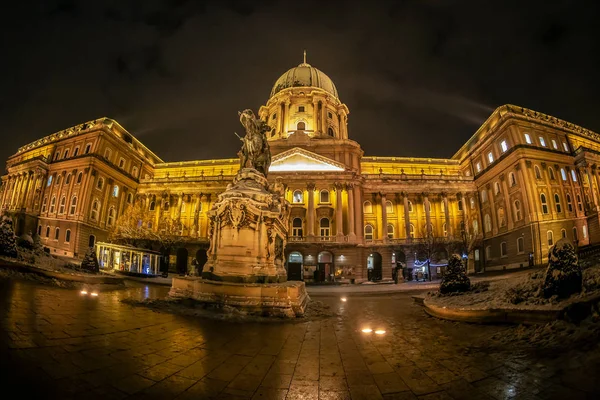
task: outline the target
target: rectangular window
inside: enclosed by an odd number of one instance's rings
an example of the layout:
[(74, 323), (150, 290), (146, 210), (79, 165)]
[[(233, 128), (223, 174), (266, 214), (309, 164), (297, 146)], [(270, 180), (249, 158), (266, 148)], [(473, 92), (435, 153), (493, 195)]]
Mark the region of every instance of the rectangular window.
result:
[(330, 112), (328, 112), (328, 118), (332, 119), (333, 118), (333, 114)]
[(491, 151), (490, 153), (489, 151), (488, 156), (488, 160), (490, 164), (494, 162), (494, 157)]
[(563, 142), (563, 147), (566, 152), (569, 152), (569, 147), (567, 143), (565, 142)]
[(126, 161), (122, 158), (120, 158), (119, 163), (119, 168), (124, 168), (125, 162)]
[(528, 144), (532, 144), (532, 142), (531, 138), (529, 134), (525, 133), (524, 135), (526, 143)]
[(63, 159), (69, 158), (68, 157), (69, 153), (69, 149), (65, 150), (63, 157)]
[(501, 145), (502, 152), (506, 152), (508, 150), (508, 146), (506, 140), (503, 140), (500, 145)]
[(556, 140), (552, 139), (552, 145), (554, 149), (558, 149), (558, 146)]
[(482, 163), (478, 162), (476, 164), (476, 170), (477, 172), (481, 172), (481, 164)]
[(540, 145), (544, 147), (546, 147), (546, 144), (544, 138), (540, 136), (539, 139)]
[(305, 112), (305, 107), (303, 106), (299, 106), (298, 108), (298, 112)]
[(507, 257), (507, 246), (506, 242), (502, 242), (501, 245), (501, 257)]
[(70, 242), (71, 232), (70, 230), (67, 230), (65, 234), (65, 243), (69, 243)]
[(88, 154), (91, 150), (91, 144), (87, 144), (85, 148), (84, 154)]

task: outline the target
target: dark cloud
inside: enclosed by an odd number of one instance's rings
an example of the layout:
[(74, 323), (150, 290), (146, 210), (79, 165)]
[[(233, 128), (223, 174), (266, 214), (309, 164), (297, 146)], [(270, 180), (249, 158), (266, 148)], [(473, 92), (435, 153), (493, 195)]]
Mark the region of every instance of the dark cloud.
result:
[(256, 109), (267, 101), (271, 86), (278, 76), (301, 61), (303, 48), (308, 50), (308, 61), (329, 75), (337, 85), (342, 100), (350, 107), (350, 136), (361, 144), (368, 155), (450, 157), (474, 132), (496, 106), (510, 102), (542, 111), (600, 131), (597, 72), (600, 50), (595, 28), (599, 5), (591, 1), (552, 1), (506, 2), (421, 0), (362, 2), (289, 1), (97, 0), (42, 0), (29, 2), (14, 2), (4, 10), (0, 47), (3, 61), (0, 67), (0, 116), (3, 128), (0, 158), (5, 159), (20, 146), (55, 131), (101, 116), (113, 117), (167, 161), (235, 156), (239, 142), (232, 132), (240, 130), (236, 111), (250, 107)]

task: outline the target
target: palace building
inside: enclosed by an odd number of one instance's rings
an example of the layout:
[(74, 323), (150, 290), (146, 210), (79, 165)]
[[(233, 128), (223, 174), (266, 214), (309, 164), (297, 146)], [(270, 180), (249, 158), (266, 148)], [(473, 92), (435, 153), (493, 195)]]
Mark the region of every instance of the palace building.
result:
[[(598, 212), (600, 149), (600, 134), (540, 112), (513, 105), (499, 106), (451, 159), (364, 156), (360, 144), (351, 139), (348, 121), (349, 112), (330, 77), (304, 61), (277, 78), (266, 103), (257, 114), (272, 128), (268, 135), (272, 156), (268, 181), (284, 183), (291, 211), (286, 257), (289, 279), (358, 282), (391, 278), (396, 268), (402, 268), (407, 279), (435, 276), (441, 272), (449, 253), (460, 252), (468, 261), (469, 272), (522, 267), (546, 262), (549, 248), (563, 236), (581, 247), (600, 242), (600, 228)], [(208, 212), (239, 169), (238, 158), (165, 163), (112, 118), (100, 118), (44, 137), (22, 147), (7, 162), (7, 174), (2, 177), (0, 203), (3, 213), (14, 218), (17, 234), (36, 232), (52, 254), (81, 259), (88, 248), (106, 240), (129, 208), (137, 207), (144, 216), (138, 228), (178, 236), (166, 259), (176, 271), (190, 269), (194, 258), (202, 265), (208, 245)], [(98, 249), (100, 259), (119, 257), (117, 264), (125, 262), (125, 249), (119, 254), (116, 244), (102, 244)]]

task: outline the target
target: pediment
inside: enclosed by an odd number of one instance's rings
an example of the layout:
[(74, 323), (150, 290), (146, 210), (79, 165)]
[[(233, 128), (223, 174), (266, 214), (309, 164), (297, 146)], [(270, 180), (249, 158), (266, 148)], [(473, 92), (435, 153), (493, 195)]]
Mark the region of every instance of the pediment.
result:
[(294, 148), (281, 153), (280, 153), (273, 157), (269, 170), (269, 172), (285, 172), (324, 171), (322, 172), (344, 171), (345, 169), (344, 165), (336, 161), (309, 151), (299, 148)]

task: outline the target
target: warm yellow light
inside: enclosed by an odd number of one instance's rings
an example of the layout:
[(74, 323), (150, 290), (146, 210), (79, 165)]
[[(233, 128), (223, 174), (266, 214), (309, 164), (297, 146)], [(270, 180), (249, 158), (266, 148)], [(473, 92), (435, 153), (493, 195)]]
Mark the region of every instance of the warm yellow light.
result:
[(347, 300), (347, 298), (346, 297), (342, 297), (341, 300), (342, 302), (346, 302)]
[(94, 292), (90, 294), (93, 296), (98, 296), (98, 293)]
[(83, 290), (80, 292), (82, 295), (86, 295), (87, 293), (87, 291)]
[(366, 333), (371, 333), (373, 330), (370, 328), (365, 328), (361, 330), (363, 331), (361, 332)]
[(381, 329), (379, 329), (375, 331), (375, 334), (381, 335), (386, 333), (386, 331)]

